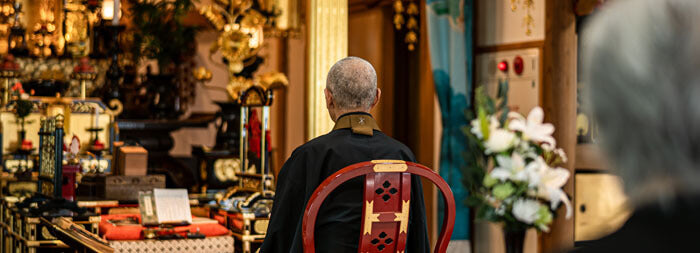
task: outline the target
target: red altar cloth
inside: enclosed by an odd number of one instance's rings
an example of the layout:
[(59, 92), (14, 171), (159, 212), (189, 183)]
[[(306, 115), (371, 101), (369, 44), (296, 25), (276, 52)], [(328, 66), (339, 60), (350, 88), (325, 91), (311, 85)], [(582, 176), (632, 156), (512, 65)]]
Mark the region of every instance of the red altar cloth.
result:
[[(109, 215), (102, 215), (100, 224), (99, 225), (99, 229), (101, 236), (108, 240), (144, 240), (142, 231), (146, 228), (140, 225), (120, 225), (118, 226), (111, 223), (107, 220), (122, 219), (130, 217), (135, 217), (140, 223), (140, 215), (136, 214), (113, 214)], [(217, 223), (212, 224), (195, 224), (184, 226), (180, 226), (174, 227), (174, 230), (181, 235), (185, 236), (187, 232), (196, 233), (198, 228), (200, 233), (204, 234), (206, 237), (226, 235), (231, 232), (223, 226)]]

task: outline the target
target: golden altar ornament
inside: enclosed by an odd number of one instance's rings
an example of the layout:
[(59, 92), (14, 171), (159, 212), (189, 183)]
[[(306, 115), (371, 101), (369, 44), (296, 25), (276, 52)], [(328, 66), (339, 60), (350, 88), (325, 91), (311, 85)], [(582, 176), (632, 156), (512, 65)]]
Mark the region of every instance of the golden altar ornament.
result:
[[(419, 9), (416, 1), (412, 0), (394, 0), (393, 7), (394, 11), (394, 15), (393, 22), (396, 30), (402, 30), (404, 23), (407, 30), (404, 41), (407, 45), (409, 51), (415, 50), (415, 46), (418, 41), (418, 35), (417, 33), (419, 29), (418, 19)], [(407, 6), (404, 5), (404, 1), (408, 2)], [(406, 18), (403, 16), (406, 15)]]
[(211, 80), (212, 76), (212, 72), (207, 69), (203, 67), (198, 67), (193, 71), (193, 75), (196, 80), (201, 81), (207, 81)]
[(18, 64), (14, 61), (14, 57), (11, 55), (6, 55), (0, 67), (0, 78), (3, 82), (3, 96), (2, 105), (9, 103), (10, 99), (10, 85), (11, 79), (20, 77), (21, 75)]
[[(219, 37), (210, 49), (210, 57), (219, 50), (227, 61), (228, 69), (230, 73), (240, 73), (246, 65), (243, 61), (257, 54), (263, 41), (263, 25), (265, 21), (265, 17), (257, 11), (250, 9), (249, 1), (241, 1), (239, 0), (232, 3), (230, 10), (226, 11), (221, 5), (211, 5), (200, 8), (200, 12), (209, 20), (220, 33)], [(234, 7), (234, 3), (242, 4)], [(240, 17), (240, 21), (235, 21)]]
[[(225, 61), (229, 75), (229, 82), (225, 89), (231, 100), (239, 102), (241, 93), (251, 87), (260, 85), (264, 90), (285, 86), (289, 83), (285, 75), (278, 72), (267, 73), (256, 77), (241, 75), (244, 69), (254, 64), (259, 64), (257, 55), (262, 47), (264, 39), (264, 30), (267, 24), (271, 24), (276, 15), (266, 16), (253, 7), (253, 0), (218, 0), (213, 4), (199, 8), (201, 14), (209, 20), (216, 30), (220, 32), (218, 39), (210, 49), (210, 59), (216, 51), (221, 53)], [(259, 5), (265, 12), (274, 13), (276, 9), (274, 2), (270, 1), (257, 0)], [(196, 79), (201, 81), (208, 80), (206, 70), (201, 68), (193, 73)]]
[(97, 76), (97, 73), (94, 68), (89, 64), (89, 60), (85, 57), (81, 59), (80, 64), (75, 67), (73, 72), (70, 77), (80, 82), (80, 98), (84, 100), (86, 97), (86, 82), (95, 80)]
[(85, 5), (76, 0), (64, 1), (64, 25), (63, 38), (65, 41), (65, 46), (68, 52), (73, 56), (87, 56), (90, 50), (89, 43), (90, 45), (90, 32), (89, 28), (90, 20), (90, 16)]

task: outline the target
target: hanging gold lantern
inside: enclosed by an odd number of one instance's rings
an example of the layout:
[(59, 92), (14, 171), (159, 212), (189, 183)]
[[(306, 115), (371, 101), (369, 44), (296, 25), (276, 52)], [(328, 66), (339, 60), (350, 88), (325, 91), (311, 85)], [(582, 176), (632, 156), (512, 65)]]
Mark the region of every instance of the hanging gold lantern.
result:
[[(405, 36), (404, 41), (407, 45), (408, 50), (411, 51), (415, 50), (415, 45), (418, 41), (418, 35), (419, 25), (418, 20), (419, 8), (415, 0), (411, 0), (407, 1), (408, 5), (404, 8), (404, 0), (395, 0), (393, 4), (393, 8), (395, 13), (393, 21), (396, 30), (402, 30), (404, 23), (407, 31)], [(405, 19), (404, 14), (406, 17)]]

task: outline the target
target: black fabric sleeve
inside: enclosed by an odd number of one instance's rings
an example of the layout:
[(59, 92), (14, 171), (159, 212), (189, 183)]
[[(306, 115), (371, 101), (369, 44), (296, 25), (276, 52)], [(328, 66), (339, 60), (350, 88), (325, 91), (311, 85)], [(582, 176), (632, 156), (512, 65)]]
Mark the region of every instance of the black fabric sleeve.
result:
[(297, 232), (301, 230), (301, 223), (305, 206), (305, 178), (306, 158), (303, 151), (295, 150), (283, 166), (277, 178), (277, 186), (266, 237), (260, 249), (260, 253), (292, 252), (292, 246), (299, 247), (301, 238), (298, 238)]

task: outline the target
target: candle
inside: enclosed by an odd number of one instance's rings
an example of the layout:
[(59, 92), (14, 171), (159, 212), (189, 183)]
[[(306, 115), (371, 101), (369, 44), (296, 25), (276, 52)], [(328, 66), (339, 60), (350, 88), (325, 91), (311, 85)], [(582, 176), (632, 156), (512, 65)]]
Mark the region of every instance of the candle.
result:
[(113, 20), (114, 10), (114, 1), (112, 0), (104, 0), (102, 3), (102, 18), (105, 20)]
[(99, 107), (95, 106), (94, 113), (94, 128), (98, 128), (99, 126), (99, 119), (98, 121), (99, 117), (98, 108)]
[(120, 13), (120, 0), (114, 0), (113, 11), (113, 15), (112, 24), (115, 26), (119, 25)]

